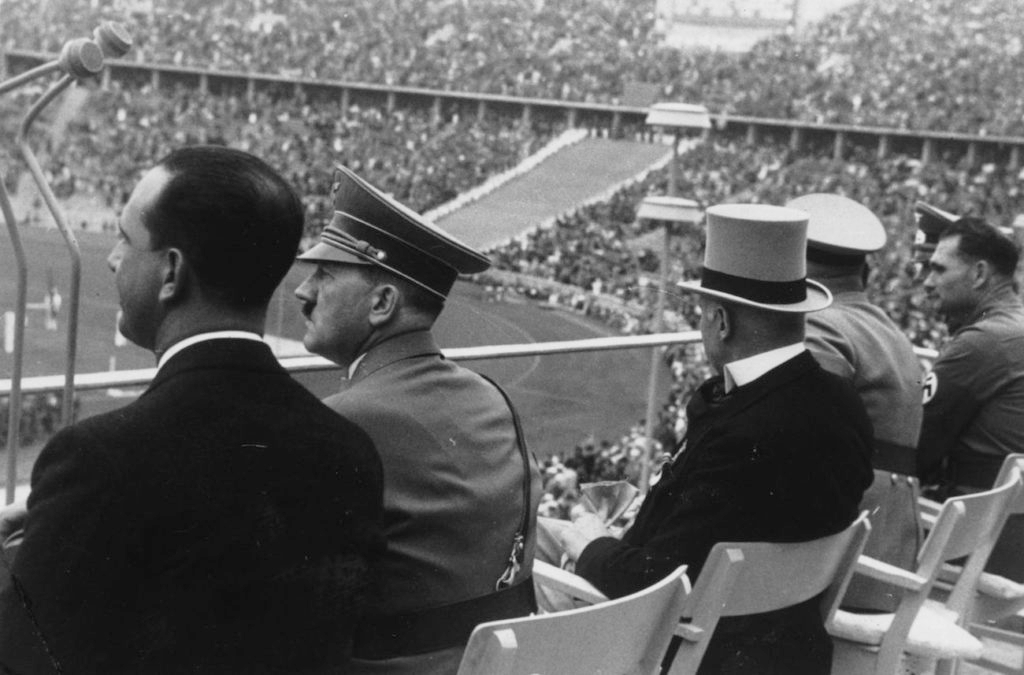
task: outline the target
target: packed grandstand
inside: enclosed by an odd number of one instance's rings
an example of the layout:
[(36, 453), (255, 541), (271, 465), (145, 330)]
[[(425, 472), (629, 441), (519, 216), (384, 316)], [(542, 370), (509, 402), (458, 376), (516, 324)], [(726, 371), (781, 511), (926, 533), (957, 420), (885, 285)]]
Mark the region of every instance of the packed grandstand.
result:
[[(4, 0), (0, 22), (3, 49), (55, 53), (66, 36), (88, 34), (102, 19), (124, 20), (134, 34), (133, 61), (215, 70), (575, 101), (618, 104), (630, 82), (652, 85), (659, 100), (700, 102), (712, 112), (815, 123), (835, 123), (988, 136), (1024, 136), (1024, 42), (1024, 6), (1016, 0), (922, 0), (901, 2), (863, 0), (801, 31), (769, 38), (743, 54), (661, 47), (654, 33), (654, 3), (619, 0), (222, 0), (123, 1), (108, 4), (85, 0)], [(252, 151), (283, 171), (304, 196), (310, 237), (326, 222), (330, 163), (344, 163), (421, 212), (435, 208), (519, 163), (565, 130), (563, 124), (493, 111), (481, 116), (412, 107), (339, 103), (284, 87), (254, 93), (205, 91), (182, 83), (159, 87), (124, 79), (92, 91), (62, 133), (52, 136), (46, 163), (59, 194), (89, 193), (116, 210), (123, 203), (141, 168), (177, 145), (200, 141), (226, 144)], [(817, 191), (841, 193), (866, 204), (884, 220), (891, 243), (873, 265), (870, 293), (919, 347), (937, 347), (945, 336), (915, 284), (910, 256), (913, 202), (921, 199), (954, 213), (979, 215), (1007, 227), (1023, 209), (1024, 170), (1008, 161), (969, 161), (960, 153), (923, 158), (896, 151), (885, 156), (855, 145), (840, 158), (829, 148), (713, 133), (680, 156), (676, 192), (704, 206), (744, 200), (780, 204), (798, 194)], [(527, 232), (490, 251), (498, 269), (517, 273), (506, 294), (531, 294), (530, 278), (567, 285), (562, 301), (627, 333), (648, 333), (655, 300), (649, 282), (658, 266), (660, 251), (635, 213), (643, 196), (668, 192), (669, 170), (660, 168), (598, 203), (588, 204), (560, 217), (552, 227)], [(555, 515), (573, 503), (569, 468), (581, 481), (634, 475), (644, 439), (639, 427), (615, 439), (589, 439), (549, 460), (552, 478), (545, 509)], [(704, 374), (698, 347), (680, 347), (665, 353), (676, 380), (655, 436), (665, 445), (674, 443), (684, 402)], [(677, 281), (699, 268), (701, 233), (695, 229), (674, 238), (672, 274)], [(682, 330), (695, 326), (692, 298), (669, 296), (670, 328)], [(623, 310), (585, 300), (596, 293), (621, 300)]]

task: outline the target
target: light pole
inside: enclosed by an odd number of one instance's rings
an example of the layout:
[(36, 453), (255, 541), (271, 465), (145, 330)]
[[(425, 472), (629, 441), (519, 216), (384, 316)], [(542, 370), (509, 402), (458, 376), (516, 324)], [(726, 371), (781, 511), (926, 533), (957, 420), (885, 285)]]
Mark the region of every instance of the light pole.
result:
[[(663, 239), (656, 304), (650, 332), (659, 334), (663, 329), (663, 318), (668, 278), (671, 232), (671, 223), (697, 224), (702, 216), (698, 204), (694, 201), (677, 197), (678, 169), (678, 147), (682, 132), (688, 128), (703, 131), (711, 128), (710, 116), (705, 106), (680, 103), (656, 103), (648, 110), (646, 125), (672, 130), (673, 136), (667, 196), (649, 196), (644, 198), (637, 213), (637, 218), (663, 222)], [(651, 457), (654, 447), (653, 435), (658, 413), (658, 382), (660, 369), (660, 351), (656, 348), (651, 351), (651, 364), (645, 420), (645, 450), (641, 465), (640, 490), (645, 495), (649, 486)]]
[[(649, 196), (643, 199), (636, 216), (642, 220), (661, 221), (664, 235), (654, 318), (651, 333), (662, 333), (666, 291), (668, 281), (668, 259), (672, 224), (698, 224), (701, 218), (701, 211), (697, 202), (687, 199), (669, 196)], [(645, 451), (642, 458), (640, 484), (641, 493), (646, 494), (650, 477), (650, 467), (654, 446), (653, 436), (658, 415), (659, 401), (658, 391), (659, 375), (661, 369), (659, 348), (653, 348), (651, 352), (651, 360), (645, 421)]]

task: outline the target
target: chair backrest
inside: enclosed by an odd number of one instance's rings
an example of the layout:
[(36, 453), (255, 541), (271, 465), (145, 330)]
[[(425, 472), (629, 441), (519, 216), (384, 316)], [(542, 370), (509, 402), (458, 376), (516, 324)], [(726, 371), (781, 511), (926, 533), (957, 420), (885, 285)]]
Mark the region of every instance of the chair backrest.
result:
[[(1007, 473), (991, 490), (949, 498), (943, 504), (935, 524), (924, 543), (918, 556), (919, 574), (929, 576), (931, 564), (939, 565), (943, 562), (969, 556), (973, 558), (987, 557), (1011, 508), (1020, 500), (1021, 472), (1014, 464), (1009, 467)], [(955, 510), (961, 512), (957, 518), (952, 515)]]
[[(1004, 484), (1010, 480), (1011, 471), (1017, 467), (1024, 476), (1024, 453), (1013, 453), (1006, 456), (993, 486), (999, 486)], [(1018, 495), (1017, 499), (1011, 504), (1009, 510), (1011, 515), (1019, 515), (1024, 514), (1024, 489)]]
[[(943, 562), (969, 556), (945, 604), (963, 617), (975, 598), (977, 582), (994, 548), (1010, 514), (1021, 508), (1024, 501), (1024, 480), (1017, 462), (1006, 462), (1007, 475), (1001, 477), (992, 490), (949, 499), (940, 512), (936, 528), (950, 502), (961, 504), (964, 508), (964, 515), (941, 556)], [(923, 564), (925, 549), (923, 545), (921, 560)]]
[(762, 613), (794, 605), (824, 593), (823, 600), (826, 618), (831, 619), (845, 590), (870, 530), (867, 514), (863, 512), (858, 519), (842, 532), (812, 541), (795, 543), (719, 543), (713, 548), (687, 601), (677, 633), (683, 640), (671, 666), (670, 675), (695, 673), (720, 617)]
[(470, 638), (458, 671), (458, 675), (595, 675), (646, 675), (657, 672), (689, 592), (689, 584), (684, 567), (679, 567), (663, 580), (634, 594), (588, 607), (553, 613), (484, 623), (477, 626)]
[(944, 562), (967, 557), (966, 564), (944, 604), (946, 608), (955, 613), (961, 623), (965, 621), (974, 598), (978, 579), (1007, 517), (1011, 505), (1015, 504), (1023, 487), (1020, 470), (1012, 465), (1005, 479), (992, 490), (946, 499), (921, 549), (916, 572), (917, 588), (903, 590), (901, 602), (877, 652), (880, 671), (896, 666), (914, 621), (930, 594)]

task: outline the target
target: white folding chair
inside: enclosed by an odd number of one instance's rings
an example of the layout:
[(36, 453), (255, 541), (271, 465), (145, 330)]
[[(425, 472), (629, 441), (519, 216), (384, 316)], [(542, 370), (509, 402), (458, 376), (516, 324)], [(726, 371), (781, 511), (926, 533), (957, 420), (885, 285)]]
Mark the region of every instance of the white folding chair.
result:
[[(899, 587), (903, 592), (897, 612), (881, 614), (857, 614), (840, 610), (827, 625), (834, 639), (833, 672), (838, 675), (874, 673), (892, 675), (898, 667), (910, 672), (925, 671), (937, 666), (941, 671), (951, 669), (957, 659), (978, 658), (982, 652), (981, 642), (963, 627), (974, 599), (978, 579), (1005, 520), (1009, 508), (1022, 488), (1020, 473), (1014, 469), (1012, 478), (993, 490), (949, 499), (942, 507), (919, 554), (917, 570), (910, 572), (861, 555), (855, 572)], [(967, 558), (962, 573), (943, 602), (929, 598), (945, 562)]]
[[(481, 624), (474, 630), (463, 656), (457, 675), (649, 675), (657, 672), (690, 589), (684, 567), (679, 567), (660, 582), (631, 595), (583, 608)], [(605, 597), (599, 593), (590, 597), (596, 600)]]

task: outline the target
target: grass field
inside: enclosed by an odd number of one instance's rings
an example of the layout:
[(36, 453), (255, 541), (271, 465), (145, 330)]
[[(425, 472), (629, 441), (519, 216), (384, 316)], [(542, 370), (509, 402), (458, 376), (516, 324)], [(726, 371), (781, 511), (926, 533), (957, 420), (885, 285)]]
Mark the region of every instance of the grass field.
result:
[[(576, 443), (589, 436), (614, 439), (644, 415), (649, 352), (644, 349), (614, 352), (481, 361), (467, 364), (503, 383), (520, 410), (529, 443), (538, 456), (570, 452)], [(611, 334), (606, 327), (562, 310), (545, 309), (531, 303), (485, 303), (477, 286), (459, 283), (435, 330), (442, 347), (510, 344), (593, 337)], [(119, 370), (153, 366), (152, 355), (133, 346), (114, 347), (113, 338), (117, 307), (112, 276), (105, 262), (114, 236), (84, 231), (77, 234), (82, 252), (82, 290), (77, 358), (77, 372), (107, 371), (113, 357)], [(29, 262), (28, 302), (41, 303), (50, 274), (55, 279), (67, 307), (70, 259), (58, 231), (24, 227), (20, 231)], [(25, 375), (61, 374), (65, 368), (66, 309), (57, 332), (45, 331), (41, 311), (30, 311), (26, 335)], [(307, 271), (304, 265), (293, 268), (271, 306), (268, 331), (299, 341), (304, 331), (299, 305), (291, 293)], [(9, 241), (3, 235), (0, 254), (0, 309), (13, 310), (16, 283), (14, 258)], [(83, 417), (124, 405), (126, 399), (112, 398), (99, 391), (82, 395)], [(317, 395), (326, 395), (336, 387), (338, 372), (305, 374), (299, 378)], [(36, 448), (26, 448), (18, 478), (26, 480)], [(10, 377), (11, 358), (0, 352), (0, 377)]]

